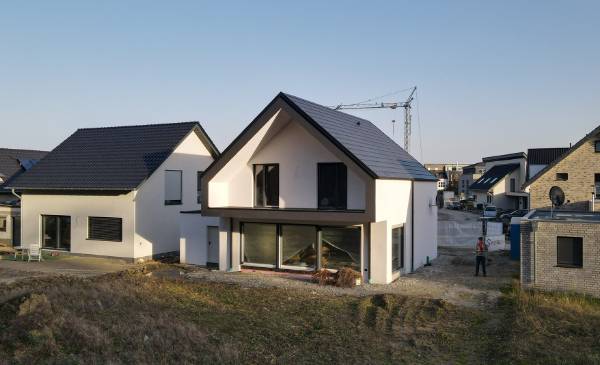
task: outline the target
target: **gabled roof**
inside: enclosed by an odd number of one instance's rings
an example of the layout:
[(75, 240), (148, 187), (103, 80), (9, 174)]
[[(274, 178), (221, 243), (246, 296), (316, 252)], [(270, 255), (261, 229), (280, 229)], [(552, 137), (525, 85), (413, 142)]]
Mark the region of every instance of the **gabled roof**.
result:
[(497, 165), (493, 167), (483, 175), (475, 182), (468, 189), (475, 190), (488, 190), (497, 184), (503, 178), (507, 175), (515, 170), (520, 167), (520, 164), (507, 164), (503, 165)]
[(559, 148), (536, 148), (528, 149), (527, 158), (528, 164), (539, 165), (547, 165), (551, 163), (570, 149), (567, 147), (561, 147)]
[(347, 153), (353, 159), (374, 178), (380, 178), (434, 181), (438, 180), (427, 169), (372, 123), (370, 121), (317, 104), (292, 95), (281, 93), (277, 96), (282, 98), (319, 130), (343, 151)]
[(3, 187), (11, 182), (16, 177), (30, 168), (45, 156), (48, 152), (44, 151), (32, 150), (16, 149), (0, 148), (0, 177), (4, 182), (0, 184), (0, 193), (2, 193)]
[(527, 155), (523, 152), (519, 152), (515, 153), (512, 153), (508, 154), (500, 155), (485, 157), (481, 160), (484, 162), (490, 162), (508, 160), (509, 160), (521, 158), (527, 159)]
[(523, 189), (524, 188), (530, 185), (538, 179), (553, 167), (576, 150), (585, 143), (590, 140), (596, 137), (600, 132), (600, 126), (598, 126), (579, 141), (568, 150), (549, 164), (523, 185)]
[(198, 122), (179, 123), (79, 129), (64, 141), (31, 169), (11, 182), (10, 187), (18, 189), (96, 190), (131, 190), (136, 188), (150, 176), (171, 154), (188, 134), (196, 133), (215, 159), (219, 152)]

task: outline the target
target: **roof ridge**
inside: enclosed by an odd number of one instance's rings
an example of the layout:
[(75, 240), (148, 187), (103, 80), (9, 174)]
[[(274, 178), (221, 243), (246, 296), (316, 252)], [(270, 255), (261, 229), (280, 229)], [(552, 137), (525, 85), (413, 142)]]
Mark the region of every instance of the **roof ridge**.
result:
[(283, 92), (280, 92), (283, 94), (289, 97), (291, 97), (299, 99), (306, 102), (317, 106), (323, 108), (325, 108), (331, 111), (343, 114), (347, 116), (371, 123), (372, 125), (373, 123), (367, 119), (362, 118), (342, 111), (337, 109), (333, 109), (324, 105), (320, 104), (317, 103), (291, 94)]
[(8, 148), (0, 147), (0, 151), (10, 151), (29, 152), (40, 152), (45, 153), (50, 152), (45, 150), (29, 149), (12, 148)]
[(76, 130), (89, 130), (112, 129), (121, 129), (130, 128), (162, 126), (174, 125), (195, 124), (202, 124), (198, 121), (186, 121), (185, 122), (181, 122), (159, 123), (138, 124), (130, 125), (123, 125), (111, 126), (93, 127), (79, 128)]

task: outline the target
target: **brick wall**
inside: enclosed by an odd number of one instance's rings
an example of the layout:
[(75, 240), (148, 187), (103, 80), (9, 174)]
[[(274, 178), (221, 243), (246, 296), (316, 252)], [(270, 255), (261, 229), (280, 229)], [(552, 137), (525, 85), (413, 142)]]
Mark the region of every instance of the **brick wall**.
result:
[[(531, 209), (545, 209), (550, 208), (549, 192), (551, 187), (558, 186), (562, 188), (565, 193), (565, 199), (571, 202), (560, 209), (584, 211), (589, 210), (589, 204), (594, 190), (595, 178), (595, 174), (600, 172), (600, 153), (595, 152), (594, 143), (596, 139), (600, 139), (600, 134), (584, 143), (574, 151), (530, 185), (530, 205)], [(568, 181), (556, 181), (556, 173), (568, 173)], [(600, 211), (600, 201), (595, 208), (596, 211)]]
[[(524, 221), (521, 226), (521, 281), (524, 286), (547, 290), (575, 291), (600, 297), (600, 223), (562, 221)], [(573, 268), (557, 267), (557, 236), (583, 237), (583, 268)]]

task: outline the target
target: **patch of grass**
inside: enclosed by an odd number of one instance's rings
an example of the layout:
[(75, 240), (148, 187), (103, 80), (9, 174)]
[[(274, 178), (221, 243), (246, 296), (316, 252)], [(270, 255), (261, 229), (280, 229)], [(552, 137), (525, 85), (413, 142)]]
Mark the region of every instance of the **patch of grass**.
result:
[(409, 298), (395, 295), (358, 297), (321, 295), (305, 291), (293, 291), (280, 288), (243, 288), (236, 285), (204, 282), (195, 282), (164, 277), (146, 270), (132, 270), (91, 279), (49, 278), (22, 282), (18, 285), (0, 286), (0, 359), (7, 359), (11, 363), (29, 364), (43, 360), (52, 363), (334, 363), (436, 363), (452, 361), (459, 353), (466, 359), (473, 359), (470, 345), (461, 347), (472, 317), (464, 314), (464, 310), (441, 301)]

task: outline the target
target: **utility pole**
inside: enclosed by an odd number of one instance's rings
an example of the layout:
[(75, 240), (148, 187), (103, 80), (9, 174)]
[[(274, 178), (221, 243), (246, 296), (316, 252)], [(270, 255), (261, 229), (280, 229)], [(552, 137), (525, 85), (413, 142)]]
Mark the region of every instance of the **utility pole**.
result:
[[(369, 103), (340, 104), (331, 108), (335, 110), (370, 109), (390, 109), (394, 110), (398, 108), (404, 108), (404, 149), (408, 152), (410, 152), (410, 146), (412, 130), (412, 124), (411, 103), (413, 100), (417, 88), (415, 85), (411, 90), (409, 97), (403, 102), (391, 102)], [(393, 130), (393, 134), (395, 134), (395, 120), (392, 120)]]

